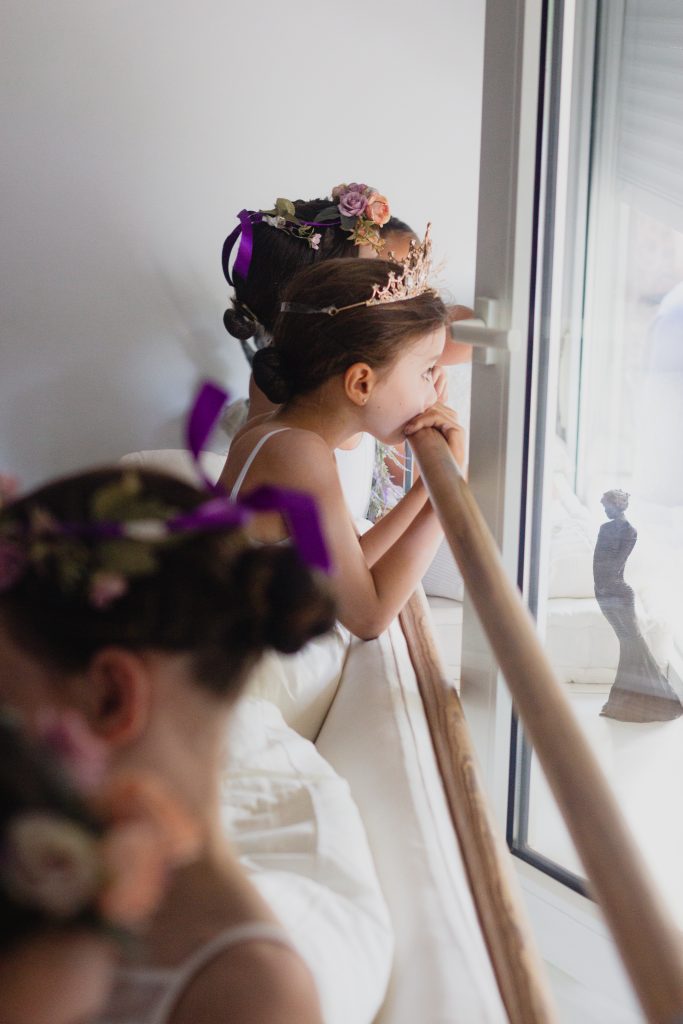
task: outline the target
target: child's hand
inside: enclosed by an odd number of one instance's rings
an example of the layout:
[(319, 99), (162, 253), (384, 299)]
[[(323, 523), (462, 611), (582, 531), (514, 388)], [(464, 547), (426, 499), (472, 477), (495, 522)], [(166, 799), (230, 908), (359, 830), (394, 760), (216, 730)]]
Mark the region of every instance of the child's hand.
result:
[(465, 451), (465, 429), (459, 424), (457, 413), (452, 409), (438, 402), (422, 413), (419, 414), (406, 424), (404, 432), (408, 438), (419, 430), (430, 427), (438, 430), (445, 436), (452, 454), (462, 471), (464, 471)]

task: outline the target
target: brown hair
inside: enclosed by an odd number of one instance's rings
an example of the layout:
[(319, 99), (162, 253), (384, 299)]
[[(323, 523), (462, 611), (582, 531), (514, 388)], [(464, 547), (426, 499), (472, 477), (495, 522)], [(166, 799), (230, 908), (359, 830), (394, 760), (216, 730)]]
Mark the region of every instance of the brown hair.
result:
[[(334, 605), (325, 581), (303, 564), (295, 550), (287, 546), (252, 546), (242, 530), (223, 528), (178, 534), (156, 546), (154, 572), (126, 575), (127, 589), (104, 608), (93, 606), (86, 584), (101, 554), (98, 547), (112, 542), (101, 536), (79, 536), (78, 558), (48, 556), (37, 557), (30, 551), (19, 579), (0, 596), (0, 611), (16, 644), (46, 664), (61, 671), (82, 671), (98, 648), (111, 644), (139, 650), (147, 648), (191, 654), (197, 680), (216, 694), (225, 695), (236, 689), (260, 655), (269, 647), (291, 654), (309, 639), (330, 629), (334, 621)], [(0, 536), (17, 525), (27, 528), (37, 514), (47, 513), (62, 523), (90, 524), (96, 522), (96, 495), (132, 471), (114, 468), (92, 471), (50, 483), (0, 511)], [(205, 493), (164, 473), (136, 470), (142, 498), (150, 503), (188, 513), (208, 499)], [(136, 559), (135, 546), (143, 554), (141, 542), (125, 539), (127, 560)], [(65, 579), (65, 569), (76, 573), (76, 579)]]
[[(446, 308), (438, 295), (430, 291), (409, 300), (347, 309), (334, 316), (324, 312), (290, 311), (280, 313), (275, 328), (272, 346), (259, 351), (254, 358), (253, 369), (255, 382), (271, 401), (278, 404), (311, 391), (357, 362), (364, 362), (377, 369), (387, 366), (406, 344), (445, 325), (447, 319)], [(312, 310), (349, 305), (369, 298), (376, 284), (385, 285), (391, 271), (398, 273), (403, 268), (391, 261), (334, 259), (310, 268), (298, 274), (282, 294), (283, 301)]]

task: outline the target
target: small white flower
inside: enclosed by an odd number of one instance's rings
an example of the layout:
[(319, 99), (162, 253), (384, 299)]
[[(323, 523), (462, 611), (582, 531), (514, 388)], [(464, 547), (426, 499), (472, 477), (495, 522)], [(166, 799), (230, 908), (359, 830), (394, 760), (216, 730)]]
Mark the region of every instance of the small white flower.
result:
[(6, 841), (0, 868), (5, 886), (17, 901), (41, 909), (47, 913), (62, 918), (74, 917), (83, 910), (93, 898), (98, 889), (100, 869), (96, 839), (83, 828), (69, 820), (48, 812), (29, 812), (13, 818), (6, 831)]
[(168, 530), (166, 525), (163, 521), (156, 519), (142, 519), (138, 520), (132, 520), (122, 524), (124, 536), (134, 540), (151, 542), (163, 540), (168, 536)]
[(322, 237), (320, 233), (314, 233), (309, 239), (309, 244), (312, 249), (318, 250), (320, 245), (321, 239)]

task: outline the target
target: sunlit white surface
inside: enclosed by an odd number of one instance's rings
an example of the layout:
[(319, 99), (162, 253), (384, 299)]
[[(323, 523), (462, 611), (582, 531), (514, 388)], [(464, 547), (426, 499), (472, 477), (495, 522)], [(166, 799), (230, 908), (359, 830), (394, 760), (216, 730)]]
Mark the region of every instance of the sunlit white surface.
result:
[[(667, 905), (679, 924), (683, 926), (683, 815), (680, 810), (683, 781), (683, 718), (663, 723), (623, 723), (598, 715), (607, 695), (607, 688), (600, 688), (599, 692), (572, 693), (570, 698), (573, 709), (601, 766), (613, 789), (618, 803), (636, 839), (651, 873), (665, 895)], [(582, 877), (584, 872), (538, 764), (534, 756), (531, 773), (529, 829), (529, 846)]]

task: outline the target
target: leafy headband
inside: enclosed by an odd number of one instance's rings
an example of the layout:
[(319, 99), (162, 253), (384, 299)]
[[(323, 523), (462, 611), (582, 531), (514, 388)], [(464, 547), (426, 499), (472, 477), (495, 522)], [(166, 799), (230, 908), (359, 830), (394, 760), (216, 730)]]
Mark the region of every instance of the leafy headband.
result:
[(308, 221), (297, 217), (294, 203), (289, 200), (280, 198), (276, 200), (274, 208), (270, 210), (251, 211), (244, 209), (237, 214), (239, 223), (225, 241), (222, 254), (223, 272), (229, 284), (234, 287), (229, 264), (232, 252), (239, 237), (240, 241), (232, 272), (243, 278), (247, 277), (253, 253), (253, 224), (263, 223), (288, 233), (307, 242), (310, 248), (318, 249), (322, 237), (317, 228), (339, 227), (349, 233), (349, 239), (356, 245), (369, 245), (379, 253), (384, 244), (380, 236), (380, 230), (390, 218), (390, 207), (387, 199), (370, 186), (354, 182), (350, 184), (341, 184), (333, 188), (330, 206), (320, 211), (315, 220)]

